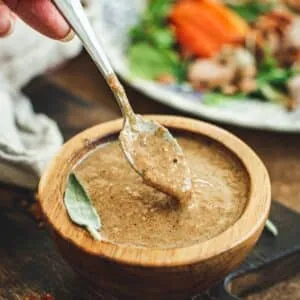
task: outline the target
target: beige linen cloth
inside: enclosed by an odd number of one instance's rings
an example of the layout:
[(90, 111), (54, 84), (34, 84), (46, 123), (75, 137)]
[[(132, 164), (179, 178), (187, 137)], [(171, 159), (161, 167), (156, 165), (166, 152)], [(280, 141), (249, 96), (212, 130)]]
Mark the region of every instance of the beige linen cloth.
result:
[[(81, 49), (81, 44), (77, 38), (68, 43), (54, 41), (39, 34), (21, 21), (18, 21), (15, 28), (15, 32), (9, 37), (0, 39), (0, 159), (0, 182), (16, 185), (32, 189), (36, 187), (40, 176), (46, 164), (56, 152), (63, 142), (62, 137), (58, 128), (54, 121), (42, 114), (36, 114), (33, 110), (29, 99), (20, 92), (20, 88), (35, 76), (59, 64), (68, 59), (77, 55)], [(94, 14), (97, 13), (97, 0), (93, 1), (89, 1), (86, 5), (86, 10), (88, 15), (93, 22)]]

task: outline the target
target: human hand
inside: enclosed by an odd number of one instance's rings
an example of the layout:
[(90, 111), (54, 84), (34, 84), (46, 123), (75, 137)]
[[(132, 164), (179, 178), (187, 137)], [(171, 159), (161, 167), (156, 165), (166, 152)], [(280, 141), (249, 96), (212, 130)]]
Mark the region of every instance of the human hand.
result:
[(68, 24), (58, 11), (53, 3), (49, 0), (0, 0), (0, 37), (8, 35), (13, 31), (14, 24), (17, 17), (18, 16), (35, 29), (41, 33), (51, 38), (59, 40), (68, 41), (72, 39), (74, 35), (73, 32)]

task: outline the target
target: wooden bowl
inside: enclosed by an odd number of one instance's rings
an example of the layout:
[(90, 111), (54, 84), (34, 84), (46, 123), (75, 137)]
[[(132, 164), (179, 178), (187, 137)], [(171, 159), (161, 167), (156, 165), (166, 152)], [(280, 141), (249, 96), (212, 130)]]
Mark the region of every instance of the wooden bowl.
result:
[(76, 271), (105, 291), (113, 295), (128, 296), (132, 299), (181, 299), (205, 289), (209, 288), (242, 262), (260, 236), (269, 212), (270, 204), (270, 181), (266, 170), (263, 164), (253, 151), (239, 139), (226, 131), (212, 125), (191, 119), (171, 116), (148, 116), (171, 129), (179, 130), (206, 136), (222, 144), (241, 160), (249, 174), (250, 182), (249, 200), (241, 217), (230, 227), (224, 232), (209, 240), (183, 248), (161, 249), (143, 248), (130, 245), (119, 245), (93, 240), (87, 232), (72, 223), (67, 214), (63, 201), (67, 178), (74, 165), (89, 151), (99, 145), (103, 139), (116, 134), (121, 130), (122, 120), (112, 121), (95, 126), (79, 134), (67, 142), (50, 164), (42, 177), (39, 186), (39, 197), (42, 210), (59, 249), (64, 257)]

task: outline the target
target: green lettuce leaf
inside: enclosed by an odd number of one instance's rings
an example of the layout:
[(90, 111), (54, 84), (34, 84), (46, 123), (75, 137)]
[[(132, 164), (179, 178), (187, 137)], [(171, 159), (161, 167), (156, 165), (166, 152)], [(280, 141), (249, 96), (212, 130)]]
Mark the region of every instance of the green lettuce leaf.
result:
[(258, 17), (269, 12), (273, 9), (275, 4), (271, 1), (266, 1), (264, 2), (260, 0), (254, 0), (246, 3), (236, 4), (232, 4), (228, 6), (233, 10), (249, 23), (251, 23), (255, 21)]
[(158, 49), (146, 42), (142, 42), (134, 45), (130, 48), (128, 53), (129, 63), (131, 67), (131, 75), (146, 79), (155, 79), (159, 76), (163, 74), (174, 74), (176, 70), (177, 64), (179, 64), (179, 59), (175, 52), (170, 50), (166, 50)]

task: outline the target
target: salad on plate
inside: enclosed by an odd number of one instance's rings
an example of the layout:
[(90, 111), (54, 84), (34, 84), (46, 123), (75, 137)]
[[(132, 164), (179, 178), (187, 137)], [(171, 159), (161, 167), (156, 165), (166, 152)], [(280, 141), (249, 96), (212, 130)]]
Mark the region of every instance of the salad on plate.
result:
[(127, 52), (131, 75), (136, 77), (156, 81), (162, 84), (179, 84), (197, 91), (203, 92), (203, 102), (209, 105), (216, 105), (228, 100), (242, 101), (247, 98), (254, 98), (278, 104), (289, 110), (295, 110), (300, 103), (300, 2), (295, 0), (150, 0), (139, 22), (130, 31), (129, 47)]

